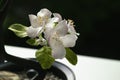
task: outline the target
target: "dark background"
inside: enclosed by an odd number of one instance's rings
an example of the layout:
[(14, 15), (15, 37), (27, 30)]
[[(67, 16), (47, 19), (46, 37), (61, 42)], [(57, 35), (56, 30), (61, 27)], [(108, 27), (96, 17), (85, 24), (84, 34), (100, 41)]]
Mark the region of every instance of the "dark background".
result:
[[(30, 46), (29, 45), (25, 43), (26, 39), (27, 38), (22, 39), (15, 36), (12, 32), (7, 29), (11, 24), (16, 23), (20, 23), (24, 25), (29, 26), (30, 25), (29, 21), (28, 14), (37, 14), (38, 11), (42, 8), (47, 8), (53, 12), (57, 12), (61, 14), (64, 17), (62, 18), (70, 19), (74, 20), (76, 27), (75, 27), (78, 33), (79, 32), (80, 34), (79, 39), (78, 39), (75, 47), (71, 49), (73, 49), (77, 54), (84, 55), (86, 55), (100, 57), (115, 59), (120, 59), (120, 55), (119, 57), (120, 51), (120, 38), (119, 40), (120, 34), (120, 0), (77, 0), (13, 0), (10, 7), (5, 20), (4, 25), (4, 38), (5, 44), (17, 46), (20, 46), (34, 48), (34, 47)], [(35, 48), (39, 48), (37, 47), (35, 47)]]

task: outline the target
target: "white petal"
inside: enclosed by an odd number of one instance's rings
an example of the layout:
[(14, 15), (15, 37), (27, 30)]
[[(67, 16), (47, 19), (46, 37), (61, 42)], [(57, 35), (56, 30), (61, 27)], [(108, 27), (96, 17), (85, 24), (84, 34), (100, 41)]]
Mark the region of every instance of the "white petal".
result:
[(63, 36), (65, 37), (60, 37), (60, 38), (63, 43), (64, 47), (74, 47), (76, 43), (76, 41), (78, 37), (75, 35), (68, 34), (68, 35)]
[(79, 37), (80, 33), (77, 33), (74, 27), (75, 26), (68, 26), (68, 32), (71, 34), (78, 35)]
[(35, 28), (41, 27), (44, 26), (44, 22), (40, 22), (38, 17), (34, 15), (29, 15), (30, 22), (32, 27)]
[(77, 33), (74, 27), (72, 20), (68, 20), (68, 32), (71, 34), (79, 35), (81, 34)]
[(52, 20), (50, 22), (54, 23), (55, 22), (59, 22), (59, 18), (58, 17), (54, 17), (50, 19)]
[(47, 24), (46, 23), (44, 34), (45, 34), (45, 38), (48, 40), (49, 37), (53, 31), (53, 29), (55, 26), (55, 22), (59, 21), (58, 20), (58, 18), (53, 18), (49, 19), (49, 20)]
[(41, 26), (41, 23), (39, 23), (37, 16), (30, 14), (32, 15), (29, 15), (30, 22), (32, 27), (36, 28)]
[(59, 34), (59, 36), (63, 36), (68, 32), (68, 28), (67, 25), (66, 20), (62, 20), (64, 21), (59, 22), (55, 28), (54, 31), (58, 33), (56, 34)]
[(29, 15), (30, 22), (31, 22), (37, 18), (37, 16), (32, 14)]
[(49, 28), (44, 31), (44, 36), (46, 40), (49, 40), (49, 38), (52, 32), (53, 32), (52, 29)]
[(58, 18), (53, 18), (49, 19), (48, 23), (45, 25), (46, 29), (48, 28), (53, 29), (55, 26), (55, 22), (59, 21), (58, 20)]
[(59, 19), (60, 22), (62, 19), (61, 15), (58, 13), (53, 13), (54, 17), (60, 18)]
[(49, 44), (52, 49), (52, 56), (56, 59), (61, 59), (65, 57), (66, 51), (64, 47), (57, 34), (55, 33), (50, 37)]
[(71, 33), (76, 33), (75, 28), (74, 30), (74, 26), (70, 26), (72, 25), (68, 26), (68, 31)]
[(30, 27), (28, 27), (27, 31), (27, 35), (32, 38), (34, 38), (38, 36), (39, 36), (40, 30), (41, 32), (42, 27), (37, 28), (33, 28), (31, 25)]
[(40, 10), (41, 11), (37, 13), (37, 16), (40, 17), (46, 18), (50, 18), (52, 14), (51, 11), (47, 10), (49, 9), (44, 8)]

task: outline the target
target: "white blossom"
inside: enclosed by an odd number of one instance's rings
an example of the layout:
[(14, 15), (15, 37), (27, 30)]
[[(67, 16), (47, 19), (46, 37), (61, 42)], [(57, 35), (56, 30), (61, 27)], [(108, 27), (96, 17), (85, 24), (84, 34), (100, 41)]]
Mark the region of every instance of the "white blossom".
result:
[(42, 45), (44, 41), (48, 43), (49, 47), (50, 46), (52, 50), (52, 56), (56, 59), (61, 59), (65, 57), (66, 53), (66, 52), (65, 48), (68, 47), (74, 47), (76, 43), (77, 38), (78, 39), (77, 35), (79, 34), (75, 31), (74, 27), (73, 22), (72, 20), (62, 20), (62, 16), (58, 13), (53, 13), (53, 17), (51, 17), (52, 13), (52, 12), (45, 8), (43, 9), (41, 9), (37, 14), (37, 16), (32, 14), (30, 15), (29, 16), (30, 21), (31, 25), (27, 30), (27, 33), (29, 37), (34, 38), (40, 35), (40, 34), (44, 34), (44, 38), (41, 38), (40, 41), (43, 40), (43, 42), (40, 44)]
[(50, 46), (52, 49), (52, 53), (53, 57), (57, 59), (60, 58), (60, 59), (65, 57), (66, 54), (65, 47), (74, 47), (76, 43), (77, 38), (78, 38), (76, 34), (76, 30), (75, 32), (74, 27), (69, 25), (70, 24), (68, 21), (68, 24), (66, 20), (63, 20), (59, 22), (58, 23), (54, 28), (54, 26), (51, 28), (49, 28), (51, 32), (49, 32), (47, 33), (46, 31), (46, 35), (49, 35), (48, 40), (50, 41), (48, 41)]
[(52, 15), (51, 11), (47, 10), (49, 9), (43, 8), (45, 9), (41, 9), (37, 14), (37, 16), (32, 14), (29, 15), (29, 17), (31, 25), (32, 26), (28, 27), (27, 32), (28, 36), (32, 38), (38, 37), (37, 36), (41, 33), (42, 33), (45, 25), (49, 19), (50, 17), (51, 19), (51, 13)]

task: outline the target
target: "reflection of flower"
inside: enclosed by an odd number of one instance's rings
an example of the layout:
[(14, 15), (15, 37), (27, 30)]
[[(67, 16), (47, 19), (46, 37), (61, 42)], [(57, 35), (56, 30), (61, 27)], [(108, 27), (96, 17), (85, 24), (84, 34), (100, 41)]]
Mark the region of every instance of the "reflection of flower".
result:
[[(32, 14), (29, 15), (29, 19), (30, 19), (31, 26), (27, 27), (20, 24), (14, 24), (9, 27), (9, 29), (13, 31), (17, 36), (21, 37), (25, 37), (27, 36), (31, 38), (27, 41), (28, 44), (36, 46), (40, 45), (45, 46), (36, 52), (36, 57), (38, 61), (42, 64), (44, 62), (51, 60), (51, 62), (50, 67), (55, 58), (56, 59), (61, 59), (65, 57), (67, 58), (70, 63), (75, 64), (77, 63), (77, 58), (72, 50), (69, 49), (69, 47), (74, 47), (76, 43), (78, 33), (76, 32), (74, 28), (73, 21), (71, 20), (62, 20), (62, 18), (60, 14), (58, 13), (53, 13), (53, 15), (52, 16), (52, 12), (45, 8), (43, 9), (41, 9), (37, 14), (37, 16)], [(50, 58), (49, 59), (49, 60), (47, 58), (41, 59), (39, 59), (44, 57), (42, 56)], [(41, 65), (45, 68), (47, 63), (45, 64)], [(73, 60), (72, 58), (73, 56)], [(74, 59), (75, 57), (75, 61)], [(45, 59), (47, 60), (44, 60)]]

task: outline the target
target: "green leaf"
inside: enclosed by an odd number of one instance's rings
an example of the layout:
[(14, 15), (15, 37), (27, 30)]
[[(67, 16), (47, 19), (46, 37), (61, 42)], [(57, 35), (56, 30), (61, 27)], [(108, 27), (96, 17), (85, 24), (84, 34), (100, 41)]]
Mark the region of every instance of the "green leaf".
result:
[(45, 47), (43, 47), (37, 51), (36, 52), (36, 58), (37, 60), (40, 64), (43, 69), (49, 69), (52, 65), (55, 60), (52, 56), (51, 53), (51, 48), (49, 47), (43, 46)]
[(40, 44), (38, 40), (39, 39), (29, 39), (26, 41), (29, 45), (34, 46), (38, 46)]
[(76, 65), (77, 63), (77, 56), (71, 49), (67, 48), (66, 49), (66, 57), (65, 55), (66, 58), (71, 64)]
[(27, 32), (26, 31), (27, 27), (23, 25), (19, 24), (12, 24), (8, 29), (14, 32), (18, 37), (23, 38), (27, 36)]

